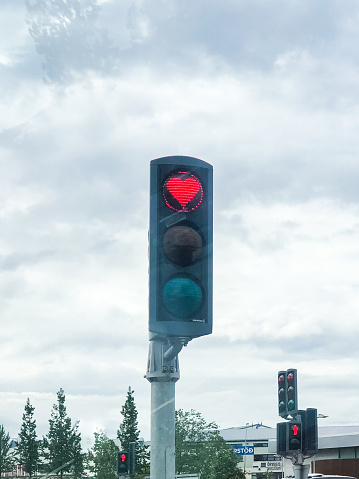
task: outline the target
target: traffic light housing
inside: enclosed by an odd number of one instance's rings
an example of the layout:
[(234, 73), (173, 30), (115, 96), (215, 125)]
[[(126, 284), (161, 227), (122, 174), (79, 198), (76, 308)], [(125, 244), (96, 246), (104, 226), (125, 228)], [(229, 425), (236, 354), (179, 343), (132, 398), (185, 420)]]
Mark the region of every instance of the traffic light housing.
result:
[(290, 415), (295, 414), (298, 410), (297, 386), (297, 369), (288, 369), (286, 372), (287, 399), (287, 410)]
[(117, 472), (119, 476), (123, 476), (128, 475), (129, 471), (129, 456), (128, 452), (124, 451), (120, 451), (118, 454), (117, 465)]
[(135, 471), (136, 455), (136, 443), (134, 442), (130, 442), (129, 445), (129, 475), (131, 476), (135, 475)]
[(310, 456), (316, 454), (318, 451), (318, 437), (317, 414), (317, 409), (313, 408), (307, 408), (306, 411), (300, 412), (302, 417), (303, 431), (302, 445), (303, 449), (303, 454)]
[(285, 456), (287, 451), (287, 425), (286, 421), (281, 423), (277, 423), (277, 439), (276, 437), (277, 445), (277, 454), (283, 456)]
[(157, 336), (166, 338), (175, 337), (193, 338), (212, 333), (213, 245), (213, 169), (211, 165), (199, 159), (185, 156), (170, 156), (151, 160), (150, 190), (149, 273), (149, 330), (152, 335), (151, 339)]
[(297, 383), (297, 369), (288, 369), (285, 371), (278, 371), (278, 411), (280, 416), (285, 418), (289, 415), (295, 415), (298, 411)]
[(286, 371), (279, 371), (278, 374), (278, 411), (280, 416), (282, 417), (286, 417), (287, 415), (287, 408), (286, 387)]

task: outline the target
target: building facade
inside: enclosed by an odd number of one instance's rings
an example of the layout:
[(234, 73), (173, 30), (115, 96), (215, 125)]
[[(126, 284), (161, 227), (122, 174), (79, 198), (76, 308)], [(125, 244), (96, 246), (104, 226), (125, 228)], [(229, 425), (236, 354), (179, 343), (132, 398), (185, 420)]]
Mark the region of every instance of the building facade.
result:
[[(265, 479), (269, 476), (273, 479), (294, 476), (291, 460), (277, 455), (276, 450), (276, 428), (272, 428), (259, 424), (243, 426), (221, 430), (221, 436), (234, 448), (235, 452), (241, 459), (241, 467), (244, 471), (247, 479)], [(341, 475), (350, 475), (359, 478), (359, 426), (324, 426), (318, 428), (318, 443), (319, 449), (317, 454), (311, 458), (305, 461), (311, 465), (310, 472)]]

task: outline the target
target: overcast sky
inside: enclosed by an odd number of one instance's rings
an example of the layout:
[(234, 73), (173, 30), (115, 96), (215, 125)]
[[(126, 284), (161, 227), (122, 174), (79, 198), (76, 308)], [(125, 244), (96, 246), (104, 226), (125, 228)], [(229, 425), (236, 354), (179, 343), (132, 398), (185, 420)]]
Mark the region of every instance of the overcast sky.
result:
[(214, 333), (193, 341), (180, 354), (181, 379), (176, 386), (176, 407), (199, 412), (222, 428), (260, 422), (273, 427), (281, 420), (277, 413), (277, 370), (298, 368), (299, 408), (315, 407), (327, 417), (319, 425), (359, 424), (357, 371), (359, 356), (359, 2), (354, 0), (28, 0), (1, 0), (0, 5), (0, 325), (0, 421), (13, 438), (18, 434), (27, 396), (35, 408), (39, 436), (47, 433), (51, 408), (61, 386), (65, 391), (68, 414), (79, 421), (86, 449), (96, 428), (104, 428), (113, 438), (122, 418), (120, 411), (130, 385), (134, 390), (142, 437), (150, 439), (150, 384), (145, 378), (148, 349), (148, 284), (149, 162), (156, 157), (178, 154), (201, 158), (214, 166)]

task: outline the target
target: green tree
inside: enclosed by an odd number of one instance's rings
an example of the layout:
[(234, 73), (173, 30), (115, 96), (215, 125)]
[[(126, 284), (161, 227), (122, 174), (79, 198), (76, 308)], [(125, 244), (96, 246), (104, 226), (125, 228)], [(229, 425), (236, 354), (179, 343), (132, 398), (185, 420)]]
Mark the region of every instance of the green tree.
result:
[(22, 418), (23, 421), (19, 435), (18, 451), (20, 462), (24, 467), (25, 471), (32, 477), (37, 470), (39, 455), (39, 447), (36, 432), (36, 421), (34, 418), (34, 407), (30, 403), (29, 397), (27, 400)]
[(237, 468), (239, 460), (235, 454), (233, 448), (227, 444), (223, 438), (218, 433), (218, 436), (214, 438), (206, 444), (206, 459), (203, 464), (202, 474), (209, 479), (246, 479), (243, 470)]
[(122, 407), (121, 412), (123, 419), (122, 423), (121, 423), (117, 432), (117, 436), (120, 441), (122, 449), (128, 451), (130, 442), (134, 442), (135, 444), (136, 459), (135, 466), (135, 472), (139, 474), (146, 474), (149, 470), (149, 454), (146, 447), (141, 442), (139, 438), (140, 430), (139, 432), (137, 418), (138, 414), (134, 398), (134, 392), (129, 386), (128, 390), (126, 400)]
[(113, 440), (109, 439), (104, 431), (94, 432), (95, 440), (93, 448), (88, 452), (89, 470), (99, 479), (118, 479), (116, 468), (117, 455), (120, 450)]
[(219, 435), (218, 426), (213, 422), (207, 424), (201, 414), (193, 410), (186, 412), (180, 409), (176, 411), (175, 422), (175, 441), (176, 463), (176, 473), (192, 474), (199, 473), (207, 479), (225, 479), (236, 478), (239, 471), (237, 467), (239, 460), (235, 454), (232, 447), (226, 444), (223, 438)]
[(3, 473), (11, 471), (13, 467), (14, 463), (14, 458), (12, 452), (10, 451), (11, 447), (11, 440), (9, 434), (5, 430), (3, 425), (0, 425), (0, 478)]
[(73, 466), (73, 474), (75, 478), (79, 478), (83, 475), (84, 471), (84, 453), (82, 453), (81, 439), (81, 435), (78, 430), (79, 426), (79, 421), (77, 421), (72, 429), (72, 435), (70, 439), (70, 445), (72, 449), (73, 459), (74, 459)]
[(57, 404), (54, 404), (49, 421), (49, 433), (44, 439), (44, 456), (48, 463), (48, 469), (51, 471), (61, 468), (58, 473), (62, 478), (63, 474), (72, 470), (76, 478), (81, 477), (83, 470), (83, 455), (81, 451), (81, 436), (78, 430), (78, 421), (72, 427), (71, 420), (67, 415), (65, 403), (65, 394), (61, 388), (57, 394)]

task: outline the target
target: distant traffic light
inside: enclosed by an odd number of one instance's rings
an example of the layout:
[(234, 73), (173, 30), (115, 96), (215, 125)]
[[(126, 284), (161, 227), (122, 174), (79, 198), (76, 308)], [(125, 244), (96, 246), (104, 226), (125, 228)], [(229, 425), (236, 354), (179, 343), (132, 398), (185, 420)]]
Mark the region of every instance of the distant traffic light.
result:
[(318, 451), (318, 437), (317, 414), (317, 409), (313, 408), (307, 408), (306, 411), (301, 412), (302, 422), (303, 426), (303, 430), (302, 445), (303, 453), (307, 455), (315, 455)]
[(121, 450), (118, 454), (117, 467), (117, 472), (119, 476), (121, 476), (128, 475), (129, 471), (129, 456), (128, 452), (122, 451)]
[(287, 424), (286, 422), (288, 429), (288, 446), (287, 451), (301, 451), (302, 447), (302, 426), (301, 422), (288, 422)]
[(297, 413), (298, 409), (297, 384), (297, 369), (289, 369), (286, 371), (278, 371), (278, 411), (280, 416), (285, 418), (289, 415), (293, 415)]
[(276, 439), (277, 447), (277, 454), (283, 456), (287, 455), (286, 454), (288, 445), (287, 444), (287, 433), (288, 435), (287, 429), (287, 425), (286, 421), (281, 423), (277, 423), (277, 435)]
[(212, 333), (212, 292), (213, 221), (213, 167), (200, 159), (183, 156), (170, 156), (151, 161), (149, 256), (150, 267), (149, 322), (149, 331), (155, 336), (169, 337), (173, 336), (192, 338)]
[(278, 374), (278, 407), (279, 415), (283, 417), (287, 417), (287, 406), (286, 385), (286, 371), (279, 371)]
[(298, 411), (297, 387), (297, 369), (288, 369), (286, 373), (287, 396), (287, 409), (289, 414), (293, 414)]
[(135, 475), (135, 471), (136, 455), (136, 447), (135, 449), (136, 443), (134, 442), (130, 442), (129, 445), (129, 475), (131, 476)]

